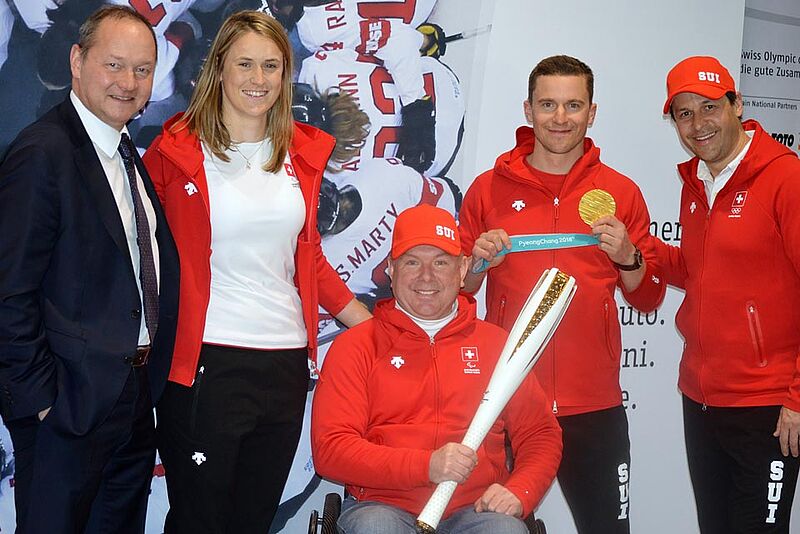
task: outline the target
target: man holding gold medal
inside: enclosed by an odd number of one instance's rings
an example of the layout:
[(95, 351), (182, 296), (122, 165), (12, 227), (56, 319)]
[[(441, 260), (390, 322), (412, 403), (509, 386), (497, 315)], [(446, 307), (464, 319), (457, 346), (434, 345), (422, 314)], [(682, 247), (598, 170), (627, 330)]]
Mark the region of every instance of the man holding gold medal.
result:
[(473, 267), (465, 280), (466, 291), (476, 291), (487, 276), (486, 320), (509, 330), (542, 270), (555, 266), (575, 277), (579, 290), (534, 371), (546, 394), (549, 409), (556, 415), (563, 431), (563, 456), (558, 479), (580, 534), (630, 532), (628, 491), (630, 452), (627, 423), (619, 382), (621, 338), (614, 293), (619, 286), (629, 303), (645, 312), (654, 309), (663, 297), (664, 287), (654, 267), (652, 247), (648, 238), (649, 215), (643, 197), (635, 183), (600, 162), (599, 150), (585, 134), (594, 119), (597, 105), (592, 103), (593, 75), (587, 64), (568, 56), (555, 56), (543, 60), (532, 70), (524, 112), (530, 126), (517, 130), (517, 147), (499, 157), (494, 168), (478, 177), (467, 192), (460, 214), (462, 249), (473, 257)]
[(685, 298), (675, 320), (685, 341), (678, 384), (683, 397), (684, 428), (688, 463), (697, 506), (700, 529), (703, 534), (758, 532), (764, 534), (789, 533), (790, 515), (798, 474), (800, 447), (800, 219), (797, 204), (800, 197), (800, 161), (790, 149), (777, 142), (755, 120), (741, 121), (743, 103), (730, 73), (714, 57), (698, 56), (683, 60), (670, 71), (667, 80), (668, 97), (662, 111), (672, 118), (681, 142), (695, 157), (677, 167), (683, 180), (680, 213), (683, 235), (680, 247), (671, 247), (654, 239), (666, 282), (685, 289)]

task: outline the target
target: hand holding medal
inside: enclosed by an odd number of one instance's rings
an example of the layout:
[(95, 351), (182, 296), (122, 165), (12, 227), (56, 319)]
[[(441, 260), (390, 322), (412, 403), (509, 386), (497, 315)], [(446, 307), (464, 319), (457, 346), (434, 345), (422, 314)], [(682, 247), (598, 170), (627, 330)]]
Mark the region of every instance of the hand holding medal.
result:
[[(502, 230), (491, 230), (481, 235), (475, 246), (483, 251), (490, 259), (480, 257), (473, 265), (472, 272), (477, 273), (485, 271), (496, 258), (501, 257), (508, 253), (581, 247), (600, 244), (603, 249), (602, 244), (597, 234), (593, 235), (576, 233), (534, 234), (509, 236)], [(603, 217), (615, 215), (616, 209), (616, 202), (611, 194), (601, 189), (594, 189), (585, 193), (580, 200), (578, 209), (581, 219), (594, 230), (594, 223), (599, 220), (606, 221)], [(500, 250), (493, 255), (494, 250)]]
[(634, 271), (639, 269), (642, 263), (641, 254), (629, 239), (625, 225), (614, 217), (616, 210), (616, 203), (613, 197), (606, 191), (599, 189), (594, 189), (584, 194), (579, 203), (579, 213), (583, 221), (590, 225), (593, 235), (597, 240), (600, 248), (621, 271)]

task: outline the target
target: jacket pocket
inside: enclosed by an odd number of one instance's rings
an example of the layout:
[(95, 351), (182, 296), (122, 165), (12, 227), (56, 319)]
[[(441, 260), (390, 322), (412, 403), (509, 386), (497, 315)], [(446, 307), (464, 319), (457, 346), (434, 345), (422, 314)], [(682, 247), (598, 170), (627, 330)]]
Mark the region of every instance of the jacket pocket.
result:
[(756, 365), (759, 367), (766, 367), (768, 363), (764, 347), (764, 339), (759, 316), (758, 309), (754, 301), (746, 301), (745, 307), (750, 333), (751, 341), (756, 359)]
[(604, 300), (603, 304), (604, 334), (606, 345), (609, 356), (612, 361), (616, 361), (618, 353), (613, 349), (611, 326), (611, 307), (608, 300)]
[(86, 351), (86, 340), (79, 336), (53, 329), (47, 328), (45, 331), (48, 346), (52, 353), (61, 358), (67, 360), (74, 362), (81, 362), (84, 358)]
[(497, 324), (503, 328), (505, 328), (504, 321), (505, 317), (506, 305), (507, 299), (505, 295), (502, 295), (499, 300), (499, 303), (497, 313)]
[(191, 436), (194, 437), (197, 433), (197, 416), (199, 405), (199, 397), (204, 375), (204, 365), (200, 365), (192, 386), (192, 399), (189, 423), (189, 431)]

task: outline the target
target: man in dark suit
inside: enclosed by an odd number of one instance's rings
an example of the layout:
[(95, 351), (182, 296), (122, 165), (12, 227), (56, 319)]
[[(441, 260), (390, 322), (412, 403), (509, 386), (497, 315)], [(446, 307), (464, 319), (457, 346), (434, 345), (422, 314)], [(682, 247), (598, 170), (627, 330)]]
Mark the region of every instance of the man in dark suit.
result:
[(124, 126), (144, 105), (150, 97), (156, 60), (155, 36), (147, 20), (128, 8), (111, 6), (99, 9), (80, 28), (79, 42), (71, 49), (72, 92), (66, 100), (20, 133), (0, 166), (0, 414), (10, 431), (16, 454), (15, 492), (18, 533), (142, 533), (155, 453), (153, 406), (165, 385), (174, 342), (179, 273), (177, 252), (153, 187)]

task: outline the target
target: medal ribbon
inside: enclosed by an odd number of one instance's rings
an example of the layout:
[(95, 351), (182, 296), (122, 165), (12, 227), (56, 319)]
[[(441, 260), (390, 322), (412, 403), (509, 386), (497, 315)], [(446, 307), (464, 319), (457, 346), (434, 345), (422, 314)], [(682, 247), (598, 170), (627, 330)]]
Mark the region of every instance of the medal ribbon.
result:
[[(511, 249), (504, 249), (497, 253), (497, 257), (509, 253), (582, 247), (587, 246), (596, 245), (600, 242), (593, 235), (576, 233), (556, 233), (554, 234), (536, 234), (509, 236), (512, 245)], [(489, 263), (485, 260), (481, 260), (473, 265), (472, 272), (477, 273), (485, 271)]]

